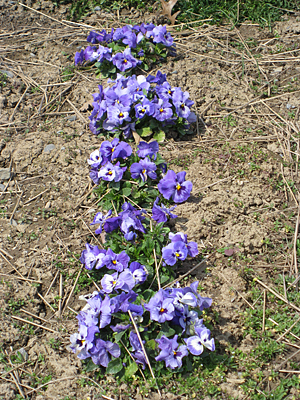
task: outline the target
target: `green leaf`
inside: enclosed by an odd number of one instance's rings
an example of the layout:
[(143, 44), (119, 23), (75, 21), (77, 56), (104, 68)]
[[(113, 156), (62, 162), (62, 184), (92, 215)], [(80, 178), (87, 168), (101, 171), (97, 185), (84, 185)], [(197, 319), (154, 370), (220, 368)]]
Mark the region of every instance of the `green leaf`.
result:
[(156, 346), (156, 343), (154, 339), (152, 339), (147, 342), (147, 347), (153, 350), (155, 350)]
[(133, 376), (131, 375), (134, 375), (138, 369), (138, 367), (136, 363), (137, 362), (133, 362), (126, 368), (125, 372), (125, 376), (129, 378)]
[(147, 302), (154, 296), (155, 292), (153, 290), (149, 289), (145, 290), (143, 293), (143, 297), (146, 302)]
[(123, 187), (122, 192), (123, 195), (128, 197), (131, 193), (131, 190), (133, 189), (129, 188), (124, 188)]
[(147, 71), (149, 70), (149, 66), (145, 63), (143, 63), (143, 68), (146, 72)]
[(110, 361), (106, 369), (106, 373), (109, 374), (116, 374), (121, 371), (123, 367), (122, 362), (120, 358), (116, 359), (114, 359)]
[(125, 334), (126, 331), (120, 331), (122, 332), (118, 332), (115, 336), (114, 334), (115, 342), (119, 342), (124, 334)]
[(92, 360), (90, 359), (89, 359), (86, 364), (84, 368), (85, 372), (91, 372), (99, 368), (99, 366), (94, 364)]
[(161, 326), (161, 330), (158, 336), (161, 335), (160, 338), (163, 334), (164, 335), (167, 337), (173, 336), (176, 333), (174, 329), (170, 327), (168, 323), (163, 323)]
[(160, 131), (156, 133), (155, 133), (153, 137), (154, 140), (158, 140), (156, 141), (160, 143), (164, 142), (165, 138), (165, 133), (164, 131)]
[(160, 277), (160, 283), (163, 284), (169, 280), (169, 276), (164, 275)]
[(136, 130), (138, 131), (137, 132), (141, 137), (145, 137), (149, 136), (153, 133), (151, 128), (149, 127), (145, 127), (141, 129)]

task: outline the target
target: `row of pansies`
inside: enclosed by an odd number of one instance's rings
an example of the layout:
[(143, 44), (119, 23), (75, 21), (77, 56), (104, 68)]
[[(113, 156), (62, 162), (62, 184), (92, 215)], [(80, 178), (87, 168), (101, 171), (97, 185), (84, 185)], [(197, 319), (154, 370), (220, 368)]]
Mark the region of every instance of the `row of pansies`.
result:
[[(203, 320), (203, 310), (211, 306), (212, 300), (201, 296), (197, 291), (198, 281), (184, 288), (175, 280), (177, 267), (184, 261), (199, 256), (197, 243), (188, 240), (187, 235), (182, 232), (171, 232), (169, 220), (177, 217), (173, 203), (183, 203), (189, 199), (192, 189), (192, 182), (185, 180), (186, 172), (176, 173), (168, 169), (159, 152), (159, 144), (155, 139), (150, 142), (140, 141), (135, 152), (132, 146), (116, 137), (111, 141), (104, 141), (99, 148), (91, 153), (88, 163), (91, 169), (90, 176), (96, 186), (95, 192), (99, 197), (98, 205), (103, 212), (97, 212), (91, 225), (96, 225), (95, 233), (100, 239), (98, 245), (87, 244), (81, 255), (80, 260), (99, 287), (99, 291), (80, 297), (87, 303), (78, 315), (79, 331), (71, 336), (71, 350), (92, 369), (98, 366), (106, 368), (106, 372), (130, 377), (140, 368), (144, 369), (148, 366), (153, 377), (153, 369), (158, 373), (163, 368), (182, 368), (189, 365), (206, 350), (215, 350), (214, 342)], [(154, 132), (159, 135), (163, 128), (170, 125), (184, 128), (195, 118), (190, 109), (192, 104), (187, 92), (182, 92), (180, 88), (173, 88), (167, 83), (165, 75), (159, 72), (154, 76), (118, 76), (109, 88), (99, 87), (99, 93), (94, 94), (94, 109), (91, 115), (91, 131), (96, 134), (106, 131), (129, 138), (131, 131), (140, 131), (142, 137), (147, 137)], [(124, 51), (133, 48), (140, 52), (138, 45), (150, 37), (153, 43), (167, 45), (160, 40), (172, 41), (164, 27), (145, 26), (137, 27), (126, 27), (110, 32), (90, 33), (89, 40), (93, 43), (102, 42), (128, 45)], [(78, 53), (77, 60), (84, 53)]]

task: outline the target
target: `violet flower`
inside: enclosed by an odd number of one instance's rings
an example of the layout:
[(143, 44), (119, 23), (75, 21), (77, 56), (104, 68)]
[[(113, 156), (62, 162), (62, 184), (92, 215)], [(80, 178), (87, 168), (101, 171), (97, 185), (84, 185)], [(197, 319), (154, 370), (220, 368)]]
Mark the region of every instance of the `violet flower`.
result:
[(103, 261), (108, 269), (117, 270), (115, 271), (122, 272), (128, 265), (129, 260), (130, 262), (130, 258), (126, 253), (124, 249), (120, 254), (118, 254), (114, 253), (111, 249), (107, 249), (106, 255)]
[(212, 351), (216, 350), (215, 349), (215, 346), (214, 339), (210, 337), (210, 330), (203, 326), (204, 327), (201, 327), (195, 328), (196, 335), (183, 340), (186, 342), (188, 350), (190, 351), (190, 353), (197, 356), (203, 353), (205, 347)]
[(178, 116), (184, 118), (188, 118), (188, 117), (190, 113), (190, 108), (194, 103), (193, 101), (189, 99), (189, 93), (187, 92), (182, 92), (180, 88), (175, 88), (174, 92), (172, 96), (173, 102), (175, 106)]
[(171, 198), (176, 203), (181, 203), (185, 201), (189, 198), (193, 186), (191, 181), (185, 181), (185, 177), (186, 173), (185, 171), (180, 172), (176, 174), (173, 170), (168, 170), (168, 171), (164, 178), (159, 182), (158, 187), (159, 192), (163, 195), (163, 197), (169, 200)]
[(138, 149), (137, 153), (138, 157), (143, 158), (149, 156), (150, 160), (154, 155), (154, 160), (156, 160), (158, 151), (159, 151), (159, 146), (157, 141), (151, 141), (150, 143), (144, 142), (146, 141), (141, 141), (138, 145), (137, 147)]
[(140, 284), (144, 282), (147, 278), (148, 273), (145, 266), (140, 264), (139, 262), (132, 262), (129, 267), (135, 281), (135, 284)]
[(107, 141), (102, 142), (100, 149), (100, 153), (110, 161), (113, 161), (114, 159), (121, 158), (123, 159), (127, 158), (132, 154), (132, 150), (131, 146), (127, 143), (122, 141), (120, 142), (118, 138), (114, 138), (111, 142)]
[(154, 118), (155, 118), (160, 121), (165, 121), (171, 118), (173, 115), (172, 105), (168, 101), (160, 99), (159, 98), (157, 103), (155, 103), (155, 109)]
[(149, 303), (144, 305), (144, 308), (150, 312), (150, 318), (155, 321), (158, 321), (159, 323), (163, 323), (163, 322), (172, 320), (175, 314), (173, 303), (172, 305), (173, 300), (172, 298), (166, 297), (163, 289), (161, 289), (150, 299)]
[(110, 218), (111, 214), (112, 214), (112, 210), (109, 210), (107, 214), (104, 216), (101, 211), (95, 214), (93, 221), (90, 225), (100, 224), (99, 228), (96, 229), (95, 233), (97, 234), (101, 234), (103, 229), (103, 225), (108, 218)]
[(172, 266), (179, 260), (185, 260), (187, 256), (188, 252), (186, 247), (184, 243), (180, 241), (175, 241), (177, 242), (172, 242), (168, 245), (162, 248), (162, 256), (166, 264)]
[(160, 207), (158, 204), (159, 200), (159, 197), (157, 197), (153, 205), (152, 212), (152, 218), (158, 223), (165, 222), (168, 220), (167, 216), (170, 216), (170, 218), (177, 218), (177, 215), (173, 214), (172, 212), (176, 207), (177, 206), (170, 207), (172, 208), (167, 208), (166, 206), (161, 203)]
[(165, 361), (166, 367), (170, 367), (172, 369), (182, 366), (182, 358), (188, 355), (187, 346), (183, 345), (179, 347), (177, 341), (178, 335), (175, 335), (173, 339), (169, 339), (163, 335), (161, 339), (155, 339), (158, 343), (161, 350), (160, 354), (154, 359), (157, 361)]
[(89, 351), (93, 346), (93, 342), (95, 338), (95, 333), (99, 332), (99, 328), (97, 326), (93, 326), (89, 327), (82, 325), (80, 325), (78, 333), (75, 333), (70, 336), (71, 346), (70, 344), (69, 348), (73, 353), (77, 353), (77, 357), (81, 359), (85, 359), (89, 357), (90, 357)]
[(175, 234), (171, 232), (169, 234), (169, 239), (173, 242), (177, 241), (181, 241), (185, 243), (186, 246), (188, 251), (188, 255), (191, 257), (195, 257), (199, 254), (198, 247), (197, 243), (192, 241), (188, 243), (187, 240), (187, 235), (181, 232), (178, 232)]
[(122, 179), (124, 171), (128, 168), (126, 167), (120, 167), (120, 162), (118, 162), (114, 165), (109, 162), (103, 167), (102, 167), (98, 173), (98, 177), (104, 180), (105, 181), (113, 181), (118, 182)]
[(102, 268), (104, 265), (104, 259), (106, 255), (106, 250), (102, 250), (97, 247), (99, 246), (93, 246), (87, 243), (86, 245), (86, 249), (82, 251), (81, 257), (80, 258), (80, 262), (85, 265), (85, 269), (92, 270), (93, 268), (98, 269)]
[[(133, 350), (132, 356), (134, 357), (137, 364), (141, 364), (142, 366), (143, 371), (148, 363), (147, 361), (140, 342), (136, 333), (132, 331), (131, 331), (129, 336), (129, 340)], [(145, 343), (145, 341), (142, 342)]]
[(102, 159), (102, 157), (100, 153), (100, 150), (95, 150), (90, 154), (90, 158), (87, 161), (89, 165), (93, 168), (97, 168), (101, 165)]
[(75, 57), (75, 66), (79, 64), (83, 64), (85, 60), (84, 52), (83, 48), (80, 52), (76, 52)]
[(135, 105), (135, 115), (137, 119), (142, 119), (145, 115), (152, 116), (154, 113), (154, 104), (147, 99), (145, 99), (147, 98), (143, 99), (142, 103), (139, 103)]
[(131, 175), (133, 179), (137, 179), (140, 177), (144, 182), (147, 180), (148, 176), (152, 179), (154, 180), (158, 177), (155, 171), (157, 167), (156, 167), (155, 163), (152, 162), (147, 158), (144, 159), (142, 159), (137, 163), (133, 163), (130, 167), (130, 169)]
[(117, 53), (117, 54), (113, 56), (112, 61), (115, 66), (121, 71), (123, 72), (131, 68), (135, 68), (137, 65), (141, 63), (140, 61), (135, 58), (131, 55), (131, 50), (129, 47), (125, 49), (123, 53)]
[(99, 338), (97, 339), (96, 339), (94, 347), (90, 350), (91, 357), (94, 364), (104, 366), (102, 367), (107, 367), (110, 360), (109, 354), (116, 358), (120, 357), (121, 353), (120, 349), (117, 343), (113, 343), (109, 341), (106, 342)]
[(128, 107), (125, 107), (120, 104), (118, 104), (109, 108), (108, 107), (107, 114), (109, 123), (116, 126), (120, 125), (125, 121), (130, 121), (131, 119), (129, 115), (129, 111)]

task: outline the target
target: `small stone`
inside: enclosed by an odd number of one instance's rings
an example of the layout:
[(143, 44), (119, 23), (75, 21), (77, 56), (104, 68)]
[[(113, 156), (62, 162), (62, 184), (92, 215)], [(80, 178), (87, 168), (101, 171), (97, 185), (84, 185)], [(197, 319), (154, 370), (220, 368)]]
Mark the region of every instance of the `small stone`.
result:
[(0, 191), (3, 191), (5, 189), (5, 185), (4, 184), (0, 184)]
[(88, 213), (92, 213), (96, 211), (94, 208), (92, 208), (88, 210)]
[(5, 70), (0, 70), (1, 75), (2, 74), (6, 74), (8, 76), (6, 77), (13, 78), (14, 78), (14, 74), (12, 72)]
[(72, 115), (72, 116), (66, 118), (69, 120), (70, 122), (71, 120), (71, 122), (76, 120), (76, 115)]
[(26, 225), (22, 224), (17, 224), (16, 227), (17, 231), (24, 234), (26, 230)]
[(51, 207), (51, 203), (52, 202), (48, 201), (45, 206), (44, 208), (46, 209), (50, 209)]
[(63, 146), (62, 145), (61, 150), (65, 150), (65, 146)]
[(53, 144), (49, 144), (44, 148), (44, 152), (47, 153), (49, 153), (53, 150), (55, 149), (55, 145)]
[(35, 54), (31, 52), (30, 55), (32, 57), (36, 57), (36, 54)]
[(16, 227), (17, 226), (18, 226), (17, 220), (16, 222), (13, 218), (11, 221), (11, 225)]
[(287, 103), (286, 107), (287, 109), (291, 109), (295, 108), (295, 106), (291, 104)]
[(179, 71), (175, 70), (171, 73), (173, 74), (177, 74), (178, 72)]
[(100, 6), (96, 6), (94, 9), (94, 11), (101, 11), (101, 7)]
[(0, 181), (7, 180), (9, 180), (11, 176), (11, 172), (9, 168), (0, 168)]

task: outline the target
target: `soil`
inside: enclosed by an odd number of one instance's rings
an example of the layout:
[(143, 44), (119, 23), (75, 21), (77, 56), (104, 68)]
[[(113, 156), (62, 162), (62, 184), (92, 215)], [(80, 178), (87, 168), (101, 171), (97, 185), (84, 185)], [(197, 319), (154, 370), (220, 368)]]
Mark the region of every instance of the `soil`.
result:
[[(77, 296), (92, 291), (94, 286), (85, 284), (81, 277), (86, 274), (73, 256), (82, 252), (86, 242), (94, 241), (89, 225), (95, 210), (95, 201), (86, 160), (92, 150), (98, 148), (103, 139), (93, 136), (88, 128), (88, 111), (86, 105), (99, 82), (91, 71), (69, 70), (63, 69), (73, 64), (74, 54), (85, 44), (90, 25), (95, 28), (119, 26), (129, 16), (139, 22), (156, 20), (156, 15), (133, 13), (119, 16), (99, 11), (92, 13), (78, 24), (67, 23), (67, 6), (56, 9), (49, 0), (36, 3), (28, 0), (25, 7), (13, 1), (0, 1), (1, 28), (0, 72), (7, 73), (7, 78), (0, 77), (0, 290), (1, 323), (0, 344), (5, 356), (13, 356), (21, 349), (31, 361), (31, 375), (23, 374), (18, 387), (15, 383), (17, 374), (5, 374), (1, 363), (0, 399), (13, 400), (22, 393), (33, 400), (72, 399), (99, 399), (110, 381), (107, 396), (138, 400), (159, 398), (155, 391), (143, 398), (139, 388), (132, 389), (131, 396), (122, 395), (127, 385), (116, 388), (114, 379), (109, 377), (95, 386), (80, 385), (80, 379), (91, 380), (93, 375), (83, 376), (80, 360), (67, 350), (70, 335), (77, 330), (76, 313), (84, 306)], [(187, 90), (194, 101), (199, 120), (192, 136), (169, 138), (161, 148), (162, 155), (176, 172), (185, 169), (194, 186), (191, 199), (177, 207), (176, 229), (185, 232), (190, 240), (196, 241), (207, 261), (205, 267), (190, 274), (188, 279), (199, 279), (204, 294), (213, 298), (213, 311), (220, 316), (213, 333), (224, 352), (229, 345), (248, 353), (256, 344), (243, 331), (243, 313), (251, 301), (248, 269), (252, 269), (267, 282), (279, 271), (290, 271), (291, 251), (280, 245), (292, 240), (293, 235), (287, 227), (296, 224), (290, 214), (297, 211), (299, 177), (298, 170), (291, 168), (292, 152), (300, 145), (296, 135), (300, 107), (299, 22), (291, 18), (274, 26), (272, 32), (250, 24), (242, 24), (239, 29), (228, 26), (219, 27), (206, 25), (173, 33), (177, 44), (177, 57), (160, 67), (172, 85)], [(239, 371), (229, 371), (226, 382), (220, 384), (220, 398), (247, 398), (241, 388)], [(177, 396), (162, 388), (163, 399), (190, 399), (189, 394)], [(178, 274), (187, 273), (195, 264), (186, 262)], [(294, 182), (295, 191), (291, 192), (284, 184), (284, 180)], [(274, 231), (274, 226), (280, 215), (282, 224)], [(43, 327), (27, 324), (24, 320), (28, 320)], [(74, 291), (74, 281), (79, 277), (78, 284)]]

